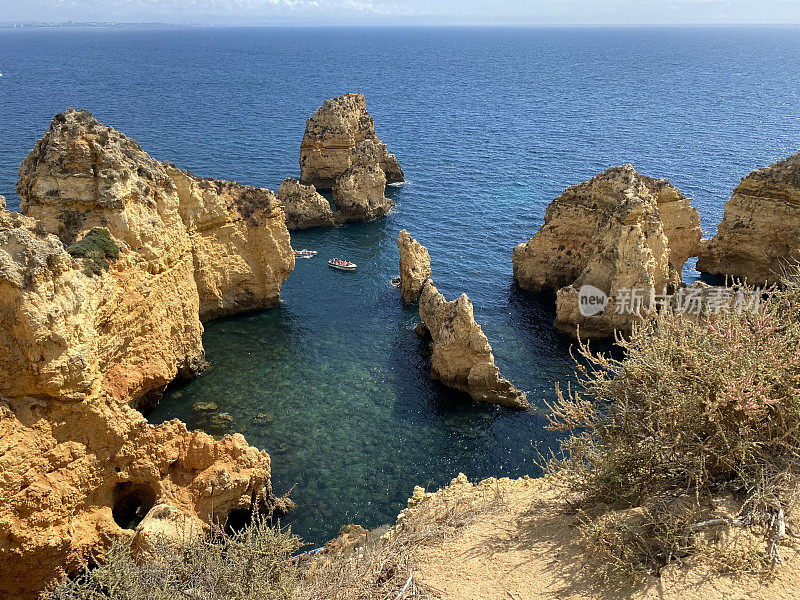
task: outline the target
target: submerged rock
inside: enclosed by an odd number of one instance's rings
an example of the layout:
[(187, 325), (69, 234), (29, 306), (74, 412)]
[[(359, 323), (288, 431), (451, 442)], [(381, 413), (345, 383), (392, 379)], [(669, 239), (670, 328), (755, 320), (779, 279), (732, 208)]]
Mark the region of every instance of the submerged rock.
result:
[(277, 198), (281, 201), (286, 218), (286, 224), (289, 231), (319, 227), (328, 227), (336, 225), (336, 218), (327, 199), (317, 192), (313, 185), (304, 185), (294, 178), (285, 178), (278, 191)]
[(341, 222), (352, 221), (367, 221), (382, 217), (389, 213), (394, 204), (391, 200), (385, 197), (386, 179), (384, 172), (380, 165), (380, 144), (370, 140), (363, 140), (354, 147), (351, 154), (351, 165), (336, 178), (333, 188), (333, 201), (336, 206), (338, 218)]
[(418, 300), (425, 282), (431, 275), (430, 256), (428, 250), (417, 241), (404, 229), (400, 231), (398, 238), (398, 246), (400, 253), (400, 287), (402, 299), (408, 303), (413, 303)]
[(491, 347), (480, 326), (474, 320), (472, 303), (466, 294), (448, 303), (429, 278), (425, 283), (419, 301), (419, 315), (433, 340), (433, 351), (431, 361), (431, 376), (449, 387), (469, 393), (477, 401), (498, 404), (518, 409), (526, 409), (530, 407), (525, 395), (500, 375), (499, 370), (495, 365)]
[(788, 266), (800, 261), (800, 152), (793, 156), (751, 173), (741, 181), (726, 204), (723, 219), (718, 228), (717, 235), (705, 244), (699, 255), (697, 269), (702, 272), (745, 280), (754, 285), (779, 283)]
[[(652, 296), (669, 291), (680, 283), (682, 267), (686, 259), (697, 252), (701, 236), (699, 216), (688, 199), (666, 180), (657, 180), (638, 174), (631, 165), (612, 168), (586, 182), (569, 188), (549, 205), (545, 214), (545, 223), (531, 240), (516, 247), (512, 256), (515, 278), (523, 289), (557, 291), (556, 327), (575, 334), (579, 326), (581, 337), (610, 337), (615, 331), (626, 332), (638, 321)], [(607, 296), (606, 308), (597, 312), (582, 304), (586, 290), (593, 289), (601, 296)]]
[(364, 95), (351, 93), (327, 100), (322, 105), (307, 122), (300, 153), (301, 183), (313, 185), (320, 189), (332, 189), (336, 179), (352, 165), (352, 151), (360, 141), (369, 140), (376, 143), (379, 149), (378, 166), (384, 174), (387, 183), (396, 183), (404, 181), (403, 172), (395, 156), (389, 153), (385, 145), (381, 143), (375, 132), (374, 121), (367, 111)]

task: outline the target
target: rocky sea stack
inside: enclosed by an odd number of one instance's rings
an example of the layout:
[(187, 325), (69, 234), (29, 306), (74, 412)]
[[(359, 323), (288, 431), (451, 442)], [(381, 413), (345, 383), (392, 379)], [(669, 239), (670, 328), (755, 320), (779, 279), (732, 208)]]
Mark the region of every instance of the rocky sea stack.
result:
[(319, 189), (332, 189), (337, 178), (353, 164), (353, 151), (360, 142), (368, 140), (376, 143), (378, 149), (377, 164), (384, 173), (387, 184), (404, 182), (404, 174), (395, 156), (389, 153), (385, 145), (381, 143), (375, 132), (374, 121), (367, 111), (365, 97), (361, 94), (350, 93), (328, 100), (308, 119), (300, 153), (301, 183), (315, 186)]
[(424, 285), (431, 275), (430, 255), (427, 249), (416, 240), (405, 230), (400, 230), (398, 238), (398, 246), (400, 253), (400, 290), (403, 301), (407, 303), (413, 303), (418, 300)]
[[(687, 258), (696, 254), (701, 237), (699, 216), (686, 197), (666, 180), (659, 180), (641, 175), (630, 165), (612, 168), (586, 182), (569, 188), (547, 207), (544, 224), (532, 239), (516, 247), (513, 252), (514, 277), (522, 288), (536, 291), (551, 290), (557, 293), (556, 327), (575, 334), (579, 327), (581, 337), (610, 337), (615, 331), (626, 332), (640, 319), (635, 310), (628, 310), (627, 296), (634, 290), (644, 298), (673, 289), (681, 284), (681, 271)], [(578, 294), (583, 286), (591, 286), (607, 295), (608, 301), (604, 311), (590, 316), (582, 313)]]
[(71, 109), (55, 117), (49, 129), (22, 164), (18, 186), (23, 215), (0, 208), (0, 473), (0, 597), (31, 597), (66, 571), (101, 552), (111, 538), (132, 538), (156, 519), (163, 530), (164, 515), (181, 513), (197, 532), (206, 529), (213, 515), (223, 521), (233, 510), (270, 510), (276, 505), (270, 487), (270, 458), (237, 435), (217, 441), (204, 433), (191, 433), (177, 420), (152, 427), (134, 407), (154, 403), (173, 378), (194, 376), (205, 368), (202, 320), (277, 304), (282, 284), (295, 265), (281, 205), (269, 190), (198, 177), (149, 157), (134, 140), (97, 122), (88, 112)]
[(286, 178), (281, 185), (277, 193), (278, 198), (282, 204), (286, 219), (286, 226), (290, 231), (320, 227), (329, 227), (337, 224), (337, 215), (332, 210), (330, 204), (326, 198), (317, 192), (316, 188), (312, 185), (303, 185), (295, 178)]
[(800, 259), (800, 152), (788, 158), (753, 172), (743, 179), (726, 204), (722, 223), (718, 227), (717, 235), (706, 243), (700, 252), (697, 267), (699, 271), (715, 275), (726, 276), (747, 281), (753, 285), (776, 284), (791, 265)]
[(449, 387), (466, 392), (476, 401), (498, 404), (517, 409), (531, 408), (525, 395), (500, 375), (499, 369), (495, 364), (491, 346), (481, 328), (475, 321), (472, 302), (465, 293), (456, 300), (448, 302), (429, 278), (425, 283), (419, 301), (419, 312), (422, 323), (433, 340), (433, 351), (431, 361), (431, 376)]

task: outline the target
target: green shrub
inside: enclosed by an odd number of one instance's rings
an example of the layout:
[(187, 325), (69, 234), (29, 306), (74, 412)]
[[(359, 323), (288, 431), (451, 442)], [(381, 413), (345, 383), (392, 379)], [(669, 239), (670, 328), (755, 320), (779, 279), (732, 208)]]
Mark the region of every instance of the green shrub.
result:
[(80, 240), (67, 247), (67, 251), (72, 257), (84, 259), (84, 268), (87, 275), (96, 275), (109, 268), (111, 260), (117, 260), (119, 256), (119, 249), (106, 228), (93, 228)]
[[(585, 507), (607, 505), (606, 513), (584, 520), (582, 531), (603, 578), (628, 570), (627, 575), (656, 572), (674, 557), (694, 552), (699, 546), (700, 532), (717, 526), (748, 526), (766, 540), (756, 561), (767, 567), (780, 561), (778, 542), (783, 540), (785, 522), (795, 510), (800, 437), (800, 291), (792, 280), (782, 290), (768, 293), (756, 313), (725, 311), (693, 320), (667, 310), (619, 342), (626, 352), (622, 359), (593, 353), (582, 343), (581, 353), (588, 363), (578, 363), (578, 389), (557, 390), (557, 400), (551, 407), (550, 428), (568, 433), (560, 457), (550, 462), (549, 467), (564, 474)], [(613, 511), (644, 509), (633, 536), (631, 527), (610, 516)], [(740, 513), (720, 517), (714, 499), (726, 494), (733, 497)]]
[(288, 600), (293, 597), (296, 584), (296, 569), (289, 566), (289, 559), (300, 543), (294, 535), (274, 529), (264, 518), (256, 517), (251, 525), (228, 536), (218, 530), (180, 550), (170, 547), (166, 543), (158, 544), (146, 554), (136, 554), (129, 543), (116, 541), (111, 546), (100, 566), (85, 571), (74, 579), (66, 579), (48, 596), (51, 600)]

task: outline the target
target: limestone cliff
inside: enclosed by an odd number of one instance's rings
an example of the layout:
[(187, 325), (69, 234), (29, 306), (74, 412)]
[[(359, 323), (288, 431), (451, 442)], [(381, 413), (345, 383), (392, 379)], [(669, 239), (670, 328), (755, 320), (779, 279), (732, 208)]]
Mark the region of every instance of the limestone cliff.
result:
[(333, 187), (335, 180), (351, 166), (351, 152), (359, 142), (366, 140), (374, 141), (380, 148), (379, 167), (384, 172), (387, 183), (395, 183), (404, 181), (403, 172), (395, 156), (389, 153), (386, 146), (382, 144), (375, 133), (374, 122), (366, 109), (366, 102), (363, 95), (350, 93), (325, 101), (322, 105), (307, 122), (300, 154), (301, 180), (303, 184), (311, 184), (320, 189), (329, 189)]
[(431, 275), (430, 256), (428, 250), (416, 240), (405, 230), (401, 230), (398, 237), (398, 246), (400, 253), (400, 288), (402, 299), (409, 304), (418, 301), (424, 285)]
[(200, 301), (200, 317), (203, 321), (225, 315), (271, 307), (279, 304), (281, 286), (294, 268), (294, 256), (280, 203), (271, 190), (242, 185), (234, 182), (200, 178), (167, 164), (167, 173), (176, 185), (179, 201), (179, 211), (190, 238), (194, 267), (194, 274)]
[[(515, 247), (512, 257), (515, 277), (521, 287), (537, 291), (547, 289), (557, 291), (556, 326), (573, 334), (579, 326), (581, 337), (608, 337), (615, 331), (627, 332), (656, 294), (662, 294), (681, 282), (680, 272), (686, 259), (696, 253), (701, 236), (698, 214), (687, 198), (665, 180), (657, 180), (640, 175), (629, 165), (612, 168), (582, 184), (569, 188), (546, 209), (544, 224), (532, 239)], [(608, 295), (608, 304), (603, 312), (586, 316), (579, 303), (579, 291), (582, 286), (592, 286)]]
[(697, 265), (698, 270), (711, 274), (749, 280), (752, 285), (773, 284), (778, 283), (787, 266), (800, 260), (800, 152), (788, 158), (753, 172), (742, 180), (725, 206), (724, 217), (716, 236), (708, 242), (700, 253)]
[(380, 145), (371, 140), (365, 140), (358, 143), (352, 150), (351, 166), (336, 178), (333, 189), (333, 201), (336, 206), (338, 218), (341, 222), (354, 221), (366, 221), (382, 217), (389, 213), (394, 204), (391, 200), (385, 197), (386, 178), (379, 162)]
[(448, 303), (429, 278), (425, 283), (419, 301), (419, 314), (433, 341), (433, 351), (431, 361), (431, 376), (449, 387), (469, 393), (476, 401), (505, 405), (512, 408), (525, 409), (530, 407), (524, 394), (518, 390), (507, 380), (501, 377), (498, 369), (495, 365), (491, 347), (480, 326), (475, 322), (472, 303), (466, 294)]
[(286, 178), (281, 185), (277, 194), (278, 200), (282, 203), (284, 212), (286, 216), (286, 225), (289, 230), (295, 230), (333, 226), (337, 224), (335, 216), (327, 199), (317, 192), (313, 185), (304, 185), (294, 178)]
[(223, 523), (231, 511), (271, 507), (270, 456), (247, 445), (239, 434), (216, 441), (205, 433), (189, 433), (183, 424), (175, 420), (153, 427), (137, 411), (102, 394), (79, 402), (18, 397), (0, 399), (0, 575), (0, 598), (31, 599), (63, 573), (78, 569), (82, 563), (100, 556), (109, 539), (130, 539), (137, 535), (137, 523), (154, 508), (163, 511), (165, 506), (183, 516), (184, 533), (204, 531), (213, 518)]
[(154, 273), (148, 271), (149, 263), (125, 248), (117, 261), (99, 275), (88, 276), (82, 267), (83, 259), (70, 256), (59, 239), (32, 218), (2, 210), (0, 214), (0, 395), (47, 397), (79, 401), (104, 389), (121, 401), (130, 402), (146, 396), (152, 390), (159, 391), (178, 374), (189, 376), (199, 372), (204, 364), (197, 289), (194, 283), (191, 252), (178, 258), (170, 268)]
[(270, 191), (227, 182), (202, 179), (152, 159), (131, 139), (99, 123), (86, 111), (69, 110), (54, 119), (50, 128), (21, 166), (18, 187), (23, 215), (0, 208), (0, 541), (0, 597), (31, 597), (64, 569), (103, 550), (107, 535), (133, 537), (133, 523), (158, 504), (158, 515), (150, 515), (138, 541), (146, 540), (153, 528), (164, 529), (180, 512), (192, 532), (207, 527), (212, 513), (223, 520), (233, 509), (272, 508), (269, 456), (248, 446), (240, 435), (217, 442), (203, 433), (190, 433), (177, 421), (152, 428), (131, 406), (152, 403), (175, 376), (193, 376), (205, 368), (201, 319), (277, 304), (281, 286), (295, 264), (281, 205)]
[[(271, 192), (234, 183), (200, 179), (147, 155), (135, 141), (97, 122), (88, 112), (69, 110), (55, 117), (49, 129), (22, 164), (18, 186), (23, 214), (36, 218), (18, 227), (4, 226), (7, 268), (2, 302), (3, 345), (13, 356), (9, 368), (26, 375), (0, 384), (0, 393), (11, 395), (80, 396), (103, 389), (123, 401), (133, 401), (159, 391), (177, 375), (193, 376), (204, 367), (200, 320), (277, 304), (281, 286), (295, 264), (280, 204)], [(87, 279), (57, 240), (39, 234), (53, 233), (65, 244), (73, 244), (94, 227), (108, 229), (121, 254), (107, 272)]]

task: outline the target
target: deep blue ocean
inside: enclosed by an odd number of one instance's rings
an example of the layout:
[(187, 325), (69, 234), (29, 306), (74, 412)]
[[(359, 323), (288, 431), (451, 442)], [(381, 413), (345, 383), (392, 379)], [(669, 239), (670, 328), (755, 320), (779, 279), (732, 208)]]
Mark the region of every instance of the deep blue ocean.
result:
[[(306, 120), (325, 99), (350, 91), (364, 92), (379, 135), (401, 161), (409, 184), (388, 190), (398, 207), (383, 221), (293, 234), (293, 247), (318, 249), (318, 258), (298, 261), (277, 309), (207, 324), (204, 341), (212, 368), (198, 380), (173, 388), (149, 418), (154, 422), (176, 417), (216, 435), (236, 430), (272, 455), (275, 492), (293, 491), (299, 509), (285, 521), (312, 543), (323, 542), (349, 521), (371, 527), (392, 521), (415, 485), (437, 487), (462, 471), (470, 477), (536, 475), (535, 452), (553, 444), (544, 428), (545, 401), (554, 397), (554, 382), (571, 377), (570, 340), (553, 330), (552, 298), (522, 292), (512, 283), (511, 250), (538, 230), (546, 205), (566, 187), (626, 161), (647, 175), (668, 178), (695, 201), (706, 235), (712, 235), (738, 178), (800, 149), (800, 28), (648, 28), (518, 29), (457, 28), (38, 30), (0, 30), (0, 191), (15, 208), (17, 168), (55, 114), (70, 106), (90, 109), (98, 119), (136, 139), (154, 157), (175, 162), (197, 174), (276, 189), (286, 176), (299, 176), (298, 154)], [(417, 320), (414, 307), (403, 307), (389, 280), (398, 272), (397, 232), (404, 227), (430, 249), (435, 283), (449, 299), (468, 292), (504, 375), (527, 393), (535, 408), (524, 414), (474, 403), (429, 381), (426, 348), (411, 331)], [(199, 401), (214, 403), (233, 420), (221, 424), (192, 408)], [(329, 256), (347, 257), (360, 265), (356, 273), (333, 272), (324, 263)]]

